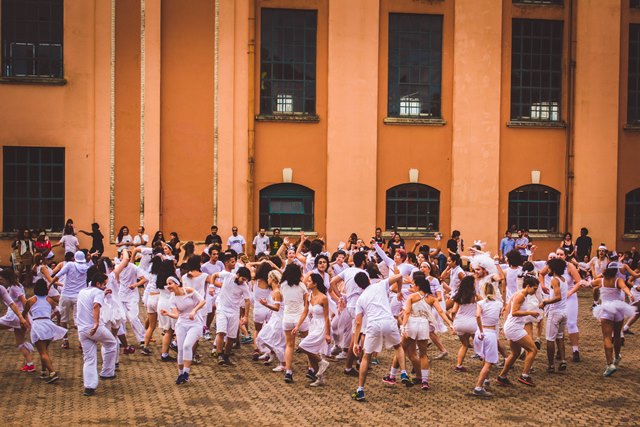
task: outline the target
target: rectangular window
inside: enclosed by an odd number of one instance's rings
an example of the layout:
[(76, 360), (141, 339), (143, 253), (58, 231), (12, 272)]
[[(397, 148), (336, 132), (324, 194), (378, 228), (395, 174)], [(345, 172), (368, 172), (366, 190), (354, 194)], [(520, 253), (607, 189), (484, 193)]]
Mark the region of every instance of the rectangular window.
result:
[(640, 0), (630, 0), (630, 7), (633, 8), (640, 8)]
[(441, 118), (442, 43), (443, 15), (410, 14), (390, 13), (389, 18), (388, 81), (388, 117)]
[(563, 21), (521, 19), (514, 19), (512, 29), (512, 70), (511, 93), (511, 119), (516, 120), (557, 122), (561, 120), (562, 72), (563, 44)]
[(563, 0), (513, 0), (513, 4), (526, 4), (545, 5), (563, 5)]
[(316, 49), (317, 27), (317, 10), (268, 9), (264, 8), (261, 13), (260, 82), (260, 113), (267, 115), (275, 114), (282, 115), (304, 114), (315, 115), (316, 111)]
[(20, 147), (4, 146), (3, 151), (3, 231), (8, 232), (24, 227), (32, 229), (47, 229), (57, 231), (61, 230), (64, 224), (65, 176), (65, 153), (64, 148)]
[(629, 33), (629, 47), (628, 90), (628, 102), (627, 123), (632, 124), (636, 124), (640, 123), (640, 24), (630, 24)]
[(1, 16), (2, 36), (2, 75), (6, 77), (40, 77), (63, 78), (63, 0), (2, 0)]

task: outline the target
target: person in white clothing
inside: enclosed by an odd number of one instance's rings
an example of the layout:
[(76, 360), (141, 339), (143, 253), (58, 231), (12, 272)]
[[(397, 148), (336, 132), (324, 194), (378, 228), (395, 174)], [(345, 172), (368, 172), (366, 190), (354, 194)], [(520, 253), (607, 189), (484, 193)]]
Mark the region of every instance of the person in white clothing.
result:
[[(120, 285), (118, 297), (126, 313), (127, 320), (133, 330), (135, 336), (138, 343), (144, 343), (146, 331), (139, 317), (139, 305), (140, 295), (138, 289), (140, 286), (144, 286), (147, 282), (147, 273), (130, 261), (129, 264), (115, 276)], [(132, 260), (132, 255), (129, 255), (129, 259)]]
[[(206, 328), (204, 336), (206, 340), (210, 340), (211, 338), (210, 330), (212, 322), (214, 318), (216, 309), (215, 302), (217, 296), (218, 288), (211, 284), (210, 283), (208, 292), (206, 294), (206, 304), (204, 310), (206, 314)], [(224, 270), (224, 264), (219, 259), (219, 251), (217, 247), (212, 244), (206, 250), (210, 259), (201, 266), (201, 271), (210, 276), (214, 273), (219, 272)]]
[(144, 247), (148, 246), (149, 242), (149, 238), (148, 234), (145, 234), (145, 227), (141, 225), (138, 229), (138, 233), (136, 235), (133, 239), (133, 246), (137, 248), (138, 247)]
[(410, 384), (410, 379), (406, 372), (404, 351), (400, 343), (401, 339), (396, 319), (392, 315), (389, 299), (389, 293), (392, 288), (398, 293), (403, 278), (401, 274), (394, 275), (387, 279), (371, 284), (369, 277), (365, 272), (358, 272), (353, 279), (357, 286), (363, 291), (357, 301), (355, 311), (355, 324), (354, 337), (359, 337), (363, 326), (363, 320), (366, 316), (366, 327), (364, 331), (365, 337), (363, 346), (360, 346), (358, 338), (354, 338), (353, 351), (355, 355), (363, 355), (360, 367), (357, 390), (352, 394), (352, 398), (357, 401), (362, 401), (366, 400), (364, 389), (369, 364), (373, 353), (382, 351), (383, 343), (388, 347), (393, 347), (395, 356), (399, 362), (401, 371), (401, 380), (403, 384)]
[(182, 287), (178, 279), (172, 276), (167, 279), (167, 288), (173, 294), (170, 298), (170, 310), (168, 311), (163, 309), (161, 313), (176, 320), (176, 334), (178, 350), (178, 355), (177, 359), (179, 374), (175, 384), (181, 385), (189, 381), (190, 368), (193, 358), (193, 349), (202, 333), (203, 318), (201, 316), (200, 311), (205, 304), (205, 300), (197, 290), (189, 287)]
[(25, 359), (25, 363), (20, 370), (23, 372), (35, 372), (35, 367), (32, 361), (33, 346), (25, 338), (27, 329), (30, 324), (27, 317), (22, 315), (22, 311), (26, 301), (25, 294), (23, 286), (19, 283), (16, 274), (13, 269), (5, 269), (0, 271), (0, 291), (3, 300), (9, 309), (6, 313), (0, 320), (0, 329), (6, 329), (13, 330), (16, 344)]
[[(110, 330), (100, 321), (100, 312), (105, 294), (112, 292), (106, 288), (108, 277), (102, 273), (96, 273), (90, 281), (91, 287), (83, 288), (77, 295), (77, 323), (79, 339), (82, 347), (84, 363), (83, 370), (84, 396), (91, 396), (95, 394), (99, 379), (115, 379), (115, 367), (117, 352), (117, 342)], [(99, 376), (97, 370), (97, 343), (102, 344), (102, 354), (103, 366)]]
[[(224, 255), (225, 271), (215, 273), (211, 276), (215, 286), (221, 288), (217, 300), (216, 331), (216, 346), (219, 352), (218, 364), (222, 366), (234, 366), (229, 357), (232, 346), (237, 338), (240, 322), (247, 324), (247, 315), (250, 309), (250, 294), (248, 283), (251, 279), (251, 272), (245, 267), (240, 267), (237, 272), (233, 272), (237, 259), (236, 251), (228, 250)], [(240, 320), (240, 307), (244, 303), (245, 315)], [(222, 279), (221, 283), (214, 279)]]
[(467, 368), (463, 366), (463, 362), (470, 344), (470, 338), (475, 335), (477, 328), (476, 312), (477, 310), (476, 304), (479, 298), (475, 288), (475, 276), (465, 276), (461, 281), (456, 293), (453, 298), (454, 304), (451, 313), (453, 320), (453, 327), (460, 340), (461, 344), (457, 356), (457, 362), (453, 372), (460, 373), (468, 372)]
[(76, 253), (79, 249), (79, 241), (74, 234), (72, 227), (65, 227), (63, 235), (59, 241), (59, 242), (51, 246), (53, 248), (57, 246), (63, 246), (65, 253), (69, 252)]
[[(60, 277), (65, 276), (64, 287), (63, 285), (60, 300), (61, 326), (68, 329), (68, 324), (72, 316), (77, 319), (76, 306), (79, 292), (86, 287), (87, 280), (86, 273), (90, 266), (86, 261), (86, 257), (83, 251), (77, 251), (74, 255), (74, 262), (67, 262), (52, 278), (52, 286), (59, 282)], [(63, 339), (62, 348), (67, 350), (69, 346), (68, 336)]]
[(259, 255), (268, 254), (269, 250), (270, 241), (268, 236), (266, 236), (264, 228), (261, 228), (258, 234), (254, 237), (253, 242), (253, 247), (256, 259), (257, 260)]
[(235, 225), (232, 228), (232, 235), (228, 237), (227, 244), (227, 248), (236, 252), (236, 254), (242, 253), (246, 253), (246, 241), (243, 236), (238, 234), (238, 229)]
[(486, 282), (481, 292), (486, 297), (477, 303), (476, 314), (477, 329), (474, 339), (474, 349), (483, 361), (483, 366), (478, 377), (473, 393), (476, 396), (487, 397), (492, 395), (485, 388), (489, 383), (488, 377), (491, 366), (498, 363), (499, 359), (498, 355), (499, 351), (497, 330), (500, 324), (500, 317), (504, 303), (496, 298), (494, 282)]

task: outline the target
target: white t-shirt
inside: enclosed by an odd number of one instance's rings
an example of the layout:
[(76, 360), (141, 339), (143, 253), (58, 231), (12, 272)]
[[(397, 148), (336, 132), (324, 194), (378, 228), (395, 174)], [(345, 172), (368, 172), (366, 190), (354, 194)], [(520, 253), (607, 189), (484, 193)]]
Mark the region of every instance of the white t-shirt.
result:
[(145, 246), (146, 247), (149, 243), (149, 237), (147, 234), (143, 234), (142, 237), (138, 234), (134, 237), (133, 241), (134, 245), (137, 245), (143, 243), (142, 247), (143, 246)]
[(236, 278), (236, 274), (231, 272), (224, 271), (219, 273), (219, 277), (223, 280), (223, 284), (219, 292), (216, 303), (218, 311), (220, 310), (226, 314), (234, 315), (239, 315), (239, 308), (244, 302), (244, 300), (251, 299), (251, 296), (249, 287), (246, 283), (239, 285), (235, 282)]
[(256, 254), (260, 254), (268, 251), (269, 249), (269, 237), (265, 235), (265, 236), (256, 235), (253, 241), (253, 245), (255, 245), (255, 250)]
[(88, 263), (67, 262), (56, 275), (56, 277), (65, 276), (64, 287), (63, 285), (61, 295), (66, 298), (77, 298), (80, 291), (87, 287), (87, 272), (90, 266)]
[[(123, 236), (122, 240), (117, 241), (117, 243), (132, 243), (133, 241), (133, 239), (131, 235), (126, 235), (124, 236)], [(119, 252), (123, 249), (124, 249), (128, 250), (130, 247), (130, 245), (126, 245), (118, 247), (118, 252)]]
[(355, 283), (354, 279), (357, 273), (363, 272), (366, 274), (365, 270), (355, 267), (349, 267), (341, 272), (338, 276), (345, 282), (344, 289), (346, 296), (347, 308), (355, 308), (357, 299), (364, 291)]
[(202, 272), (208, 274), (206, 275), (210, 275), (214, 273), (223, 271), (224, 269), (224, 264), (220, 261), (216, 261), (216, 263), (212, 263), (209, 261), (205, 262), (207, 263), (202, 264), (201, 269)]
[(137, 282), (139, 277), (147, 277), (146, 272), (131, 262), (119, 273), (119, 280), (120, 286), (118, 298), (122, 301), (131, 301), (135, 302), (139, 301), (139, 293), (137, 288), (131, 290), (129, 286)]
[(509, 267), (504, 270), (505, 273), (506, 291), (505, 301), (509, 301), (514, 294), (518, 292), (518, 277), (522, 272), (522, 267), (512, 268)]
[(149, 272), (150, 270), (151, 261), (153, 256), (153, 249), (145, 246), (141, 246), (140, 252), (141, 256), (139, 264), (139, 268), (146, 272)]
[(231, 235), (228, 239), (227, 244), (232, 250), (236, 251), (236, 253), (240, 253), (243, 252), (243, 247), (246, 243), (246, 242), (243, 236), (238, 234), (239, 235), (235, 236)]
[(103, 306), (104, 298), (104, 291), (96, 287), (89, 287), (81, 290), (78, 295), (77, 304), (77, 327), (79, 332), (89, 330), (94, 326), (93, 309), (95, 303)]
[(168, 303), (171, 309), (175, 309), (179, 312), (179, 317), (176, 323), (179, 324), (196, 324), (201, 325), (203, 322), (201, 310), (198, 310), (193, 320), (189, 318), (191, 312), (203, 299), (202, 295), (195, 289), (193, 292), (178, 296), (172, 293)]
[(297, 285), (290, 286), (286, 281), (281, 282), (280, 291), (283, 297), (284, 309), (284, 315), (300, 315), (304, 310), (304, 297), (307, 292), (306, 286), (301, 283)]
[(356, 315), (363, 314), (367, 319), (367, 326), (375, 322), (386, 320), (394, 320), (391, 309), (389, 299), (389, 280), (385, 279), (376, 283), (370, 284), (362, 293), (359, 297), (355, 309)]
[(79, 246), (79, 242), (77, 238), (73, 235), (63, 235), (60, 240), (60, 243), (62, 243), (64, 248), (65, 253), (70, 252), (74, 253), (78, 250)]

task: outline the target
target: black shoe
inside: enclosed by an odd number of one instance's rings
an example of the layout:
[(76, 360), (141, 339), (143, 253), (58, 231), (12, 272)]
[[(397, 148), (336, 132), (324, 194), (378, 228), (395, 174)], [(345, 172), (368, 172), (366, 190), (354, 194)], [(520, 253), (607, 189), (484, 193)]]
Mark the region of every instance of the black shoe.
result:
[(359, 376), (359, 372), (354, 368), (350, 368), (352, 369), (344, 369), (343, 371), (344, 375), (350, 376), (353, 377), (357, 377)]
[(580, 362), (580, 355), (579, 351), (573, 351), (573, 362)]
[(627, 335), (635, 335), (635, 333), (633, 333), (630, 329), (626, 329), (628, 330), (624, 331), (624, 334)]
[(223, 354), (219, 359), (218, 364), (222, 366), (231, 367), (236, 365), (231, 361), (229, 356)]
[(185, 372), (178, 376), (176, 380), (176, 384), (179, 385), (183, 384), (189, 381), (189, 373)]
[(104, 376), (100, 375), (99, 378), (103, 380), (114, 380), (116, 377), (116, 375), (110, 376)]
[(315, 373), (312, 369), (308, 369), (307, 374), (306, 372), (306, 376), (309, 380), (316, 381), (317, 379), (317, 377)]
[(83, 394), (85, 396), (91, 396), (95, 395), (96, 391), (95, 389), (89, 388), (85, 388)]
[(284, 381), (287, 383), (292, 383), (293, 381), (293, 374), (291, 373), (285, 373), (284, 377)]
[(504, 386), (508, 386), (512, 385), (511, 381), (506, 377), (497, 376), (496, 381), (498, 385)]
[(143, 347), (141, 351), (141, 354), (148, 356), (152, 354), (150, 349), (147, 347)]
[(176, 362), (177, 360), (176, 358), (170, 355), (166, 355), (168, 356), (161, 356), (160, 360), (163, 362)]
[(172, 342), (169, 347), (172, 350), (176, 352), (178, 351), (177, 345), (176, 345)]
[(541, 342), (540, 340), (536, 340), (535, 343), (536, 348), (539, 350), (541, 349)]

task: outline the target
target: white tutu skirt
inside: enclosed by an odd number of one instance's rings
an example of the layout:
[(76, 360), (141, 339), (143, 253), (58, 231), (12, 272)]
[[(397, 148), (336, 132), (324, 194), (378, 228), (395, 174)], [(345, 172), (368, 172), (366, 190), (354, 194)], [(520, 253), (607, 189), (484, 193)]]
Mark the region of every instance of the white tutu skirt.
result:
[(11, 309), (8, 309), (8, 310), (4, 316), (0, 318), (0, 325), (1, 325), (8, 329), (20, 329), (21, 327), (20, 321), (19, 319)]
[(631, 317), (635, 315), (637, 310), (635, 307), (623, 301), (619, 300), (612, 301), (607, 301), (600, 304), (593, 308), (593, 315), (596, 319), (600, 319), (604, 318), (607, 319)]
[(430, 331), (432, 328), (434, 332), (438, 334), (446, 333), (448, 330), (447, 326), (435, 308), (431, 305), (431, 315), (429, 319), (429, 323)]
[(266, 353), (272, 351), (280, 362), (284, 362), (284, 356), (286, 341), (282, 324), (282, 313), (273, 313), (269, 320), (260, 331), (256, 338), (256, 344), (258, 348), (262, 353)]
[(101, 309), (100, 316), (102, 321), (108, 329), (117, 329), (122, 325), (126, 323), (126, 313), (121, 303), (111, 295), (107, 295), (104, 299), (104, 303)]
[(35, 343), (41, 341), (49, 340), (54, 341), (62, 339), (67, 333), (68, 330), (55, 324), (49, 318), (39, 318), (41, 319), (36, 319), (31, 322), (31, 333), (30, 331), (31, 342)]

